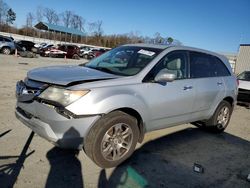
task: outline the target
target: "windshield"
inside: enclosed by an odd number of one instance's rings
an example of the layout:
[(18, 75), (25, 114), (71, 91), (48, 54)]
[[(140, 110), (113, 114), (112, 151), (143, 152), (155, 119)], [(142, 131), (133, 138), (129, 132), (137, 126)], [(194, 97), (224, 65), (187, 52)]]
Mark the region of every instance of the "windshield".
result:
[(238, 79), (241, 80), (250, 81), (250, 71), (246, 71), (237, 76)]
[(91, 68), (106, 72), (117, 75), (128, 76), (130, 76), (134, 75), (138, 73), (152, 61), (162, 50), (160, 49), (150, 48), (140, 47), (122, 46), (109, 51), (85, 64), (85, 66)]

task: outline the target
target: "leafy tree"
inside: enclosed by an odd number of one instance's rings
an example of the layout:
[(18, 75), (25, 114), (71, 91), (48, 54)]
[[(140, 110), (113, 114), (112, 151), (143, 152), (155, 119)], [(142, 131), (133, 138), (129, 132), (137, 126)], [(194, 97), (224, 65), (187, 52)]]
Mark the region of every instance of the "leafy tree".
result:
[(167, 39), (167, 43), (170, 44), (172, 44), (174, 40), (172, 37), (168, 37)]
[(6, 22), (8, 24), (13, 24), (13, 23), (16, 19), (16, 14), (11, 8), (7, 11), (7, 15)]

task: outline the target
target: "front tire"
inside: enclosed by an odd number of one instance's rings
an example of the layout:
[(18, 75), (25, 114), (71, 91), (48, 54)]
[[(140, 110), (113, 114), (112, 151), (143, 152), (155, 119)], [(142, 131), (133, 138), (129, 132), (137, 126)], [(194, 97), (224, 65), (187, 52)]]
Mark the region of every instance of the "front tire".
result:
[(2, 49), (2, 53), (6, 55), (9, 55), (11, 52), (10, 48), (6, 47), (3, 47)]
[(232, 111), (233, 110), (232, 106), (229, 102), (225, 101), (222, 101), (218, 106), (213, 115), (209, 120), (205, 122), (205, 126), (210, 129), (214, 132), (219, 133), (223, 132), (228, 125), (231, 117)]
[(139, 137), (139, 131), (136, 118), (125, 113), (120, 111), (115, 111), (106, 115), (96, 122), (96, 123), (91, 129), (84, 141), (84, 149), (87, 155), (99, 166), (103, 168), (108, 168), (117, 166), (125, 160), (132, 154), (134, 150)]

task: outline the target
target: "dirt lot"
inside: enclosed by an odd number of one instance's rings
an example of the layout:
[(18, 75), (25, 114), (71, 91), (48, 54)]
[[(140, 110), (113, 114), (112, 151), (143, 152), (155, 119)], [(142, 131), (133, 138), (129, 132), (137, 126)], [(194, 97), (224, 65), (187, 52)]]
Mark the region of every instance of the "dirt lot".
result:
[[(48, 142), (38, 136), (31, 134), (31, 131), (16, 119), (14, 114), (15, 102), (15, 85), (16, 81), (24, 78), (28, 70), (36, 67), (59, 64), (77, 64), (85, 61), (43, 58), (28, 59), (9, 56), (0, 55), (0, 158), (0, 187), (96, 187), (250, 187), (250, 182), (246, 181), (247, 175), (250, 174), (250, 110), (243, 107), (237, 106), (233, 114), (230, 124), (225, 133), (218, 135), (211, 134), (198, 129), (190, 125), (184, 125), (150, 133), (146, 135), (143, 144), (139, 145), (133, 156), (124, 163), (118, 167), (113, 169), (101, 169), (86, 157), (83, 151), (78, 152), (58, 149)], [(204, 173), (197, 173), (193, 171), (194, 162), (200, 164), (204, 167)]]

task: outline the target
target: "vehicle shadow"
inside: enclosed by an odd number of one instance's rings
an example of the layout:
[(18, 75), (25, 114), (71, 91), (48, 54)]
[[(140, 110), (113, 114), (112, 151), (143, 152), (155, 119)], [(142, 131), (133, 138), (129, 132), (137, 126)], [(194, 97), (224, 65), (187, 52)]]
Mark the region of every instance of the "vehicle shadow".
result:
[(10, 129), (0, 134), (0, 138), (9, 133), (12, 129)]
[[(61, 188), (76, 187), (81, 188), (79, 187), (84, 187), (83, 181), (81, 164), (77, 156), (79, 154), (79, 150), (73, 150), (61, 149), (57, 147), (53, 147), (52, 149), (48, 151), (46, 156), (49, 161), (50, 165), (50, 169), (46, 183), (46, 188)], [(63, 136), (67, 138), (68, 135), (72, 135), (79, 134), (77, 131), (72, 128), (70, 128)]]
[[(119, 166), (108, 176), (104, 168), (100, 173), (98, 187), (102, 188), (105, 187), (111, 187), (250, 187), (250, 182), (247, 181), (247, 176), (250, 172), (250, 142), (227, 133), (215, 134), (208, 133), (197, 128), (188, 128), (181, 131), (150, 141), (134, 152), (134, 153), (129, 159)], [(203, 173), (194, 172), (193, 167), (194, 163), (200, 164), (204, 169)]]
[[(0, 161), (3, 160), (7, 160), (8, 162), (7, 164), (2, 164), (2, 162), (1, 161), (0, 170), (0, 187), (13, 187), (16, 181), (26, 159), (27, 158), (35, 152), (35, 150), (33, 150), (28, 153), (27, 152), (30, 144), (34, 136), (34, 132), (31, 132), (22, 150), (20, 155), (14, 156), (0, 156)], [(10, 161), (14, 159), (16, 159), (15, 162), (9, 162)], [(6, 131), (5, 134), (6, 134), (10, 131)]]

